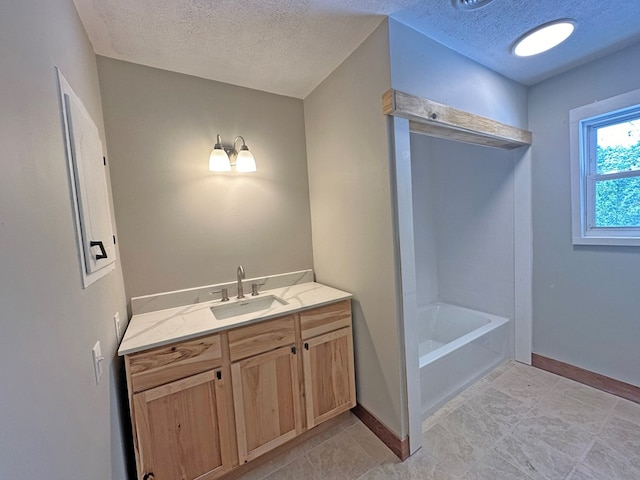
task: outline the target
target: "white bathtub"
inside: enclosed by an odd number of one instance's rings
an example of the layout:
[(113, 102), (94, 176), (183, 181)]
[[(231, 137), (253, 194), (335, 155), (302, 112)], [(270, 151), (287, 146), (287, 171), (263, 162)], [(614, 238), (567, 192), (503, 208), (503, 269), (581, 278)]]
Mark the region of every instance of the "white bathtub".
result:
[(512, 343), (511, 322), (506, 318), (442, 303), (436, 303), (418, 309), (418, 315), (420, 342), (419, 346), (422, 407), (423, 418), (427, 417), (452, 397), (484, 375), (511, 357)]

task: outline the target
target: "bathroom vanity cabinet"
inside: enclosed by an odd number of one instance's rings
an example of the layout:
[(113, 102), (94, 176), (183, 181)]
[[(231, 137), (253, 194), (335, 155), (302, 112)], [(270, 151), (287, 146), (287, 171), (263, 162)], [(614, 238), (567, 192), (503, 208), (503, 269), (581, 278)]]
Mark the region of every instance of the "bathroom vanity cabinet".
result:
[(304, 373), (304, 395), (306, 411), (306, 427), (311, 428), (355, 405), (355, 391), (354, 360), (350, 301), (345, 301), (301, 312), (299, 316), (302, 344), (302, 362)]
[(231, 330), (228, 335), (231, 361), (231, 370), (239, 462), (245, 463), (293, 438), (302, 432), (302, 422), (299, 405), (301, 393), (299, 381), (299, 359), (295, 329), (296, 318), (293, 314), (277, 319), (269, 320), (249, 326)]
[(247, 463), (319, 424), (355, 406), (355, 384), (350, 299), (338, 302), (168, 345), (125, 355), (138, 475), (139, 480), (208, 480), (222, 477), (240, 464)]
[(217, 478), (233, 468), (233, 456), (229, 439), (232, 426), (228, 420), (233, 411), (230, 401), (230, 377), (223, 367), (222, 338), (219, 333), (200, 338), (125, 356), (139, 478), (147, 480), (156, 479), (196, 479), (207, 480)]

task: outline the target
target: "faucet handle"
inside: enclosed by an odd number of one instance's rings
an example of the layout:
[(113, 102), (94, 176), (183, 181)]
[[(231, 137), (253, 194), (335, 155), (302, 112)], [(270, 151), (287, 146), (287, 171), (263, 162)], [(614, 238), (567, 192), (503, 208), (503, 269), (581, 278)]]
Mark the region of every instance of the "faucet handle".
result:
[(252, 283), (251, 288), (252, 286), (252, 296), (257, 296), (259, 295), (258, 288), (259, 287), (257, 283)]
[(220, 290), (211, 291), (209, 294), (211, 295), (219, 293), (221, 293), (221, 301), (224, 302), (229, 301), (228, 290), (227, 288), (223, 288)]

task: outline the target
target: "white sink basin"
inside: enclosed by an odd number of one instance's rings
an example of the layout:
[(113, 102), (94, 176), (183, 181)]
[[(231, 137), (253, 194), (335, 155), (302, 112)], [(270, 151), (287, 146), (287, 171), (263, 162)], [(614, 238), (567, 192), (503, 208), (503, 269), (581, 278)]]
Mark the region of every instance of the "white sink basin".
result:
[(217, 320), (223, 320), (234, 317), (252, 313), (264, 312), (265, 314), (270, 310), (287, 304), (289, 303), (274, 295), (261, 296), (262, 297), (243, 300), (228, 304), (211, 307), (211, 311)]

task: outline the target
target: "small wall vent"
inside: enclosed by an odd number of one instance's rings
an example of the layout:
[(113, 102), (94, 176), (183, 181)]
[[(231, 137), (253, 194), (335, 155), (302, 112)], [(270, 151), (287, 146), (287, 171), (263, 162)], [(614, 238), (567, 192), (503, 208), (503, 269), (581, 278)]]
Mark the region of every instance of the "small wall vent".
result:
[(452, 0), (453, 6), (461, 10), (475, 10), (484, 7), (494, 0)]

